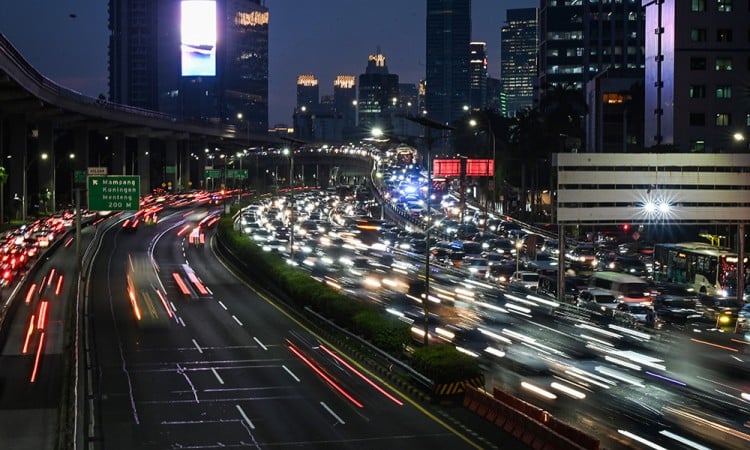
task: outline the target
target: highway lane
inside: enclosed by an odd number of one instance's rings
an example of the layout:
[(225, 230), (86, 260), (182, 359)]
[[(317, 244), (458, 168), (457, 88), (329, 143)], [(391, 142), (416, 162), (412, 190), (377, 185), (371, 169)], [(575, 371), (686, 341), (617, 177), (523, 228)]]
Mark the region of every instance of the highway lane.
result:
[[(359, 448), (467, 448), (492, 446), (488, 441), (477, 441), (459, 433), (344, 356), (225, 270), (209, 247), (185, 248), (184, 234), (178, 237), (178, 231), (197, 218), (175, 213), (153, 228), (144, 228), (129, 236), (113, 228), (92, 268), (90, 294), (96, 350), (97, 375), (95, 385), (98, 401), (97, 439), (103, 448), (156, 448), (245, 446)], [(150, 246), (160, 271), (159, 276), (177, 317), (165, 330), (141, 330), (136, 327), (125, 297), (125, 262), (129, 253), (148, 251)], [(176, 272), (186, 280), (191, 270), (207, 289), (203, 295), (195, 282), (191, 282), (196, 298), (183, 294), (172, 273)]]
[[(14, 316), (6, 318), (7, 333), (0, 357), (0, 447), (18, 449), (57, 449), (59, 414), (64, 369), (65, 347), (66, 310), (74, 299), (72, 289), (75, 285), (76, 262), (74, 233), (70, 232), (61, 238), (57, 248), (40, 255), (36, 268), (10, 293), (15, 303)], [(94, 238), (97, 227), (87, 227), (82, 230), (82, 245), (84, 250)]]

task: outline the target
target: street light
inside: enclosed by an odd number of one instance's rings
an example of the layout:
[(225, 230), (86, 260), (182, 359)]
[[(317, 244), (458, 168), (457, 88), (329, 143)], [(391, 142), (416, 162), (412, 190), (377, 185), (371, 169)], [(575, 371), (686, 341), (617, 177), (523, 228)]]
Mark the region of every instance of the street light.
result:
[(523, 243), (520, 239), (515, 242), (516, 256), (516, 272), (519, 272), (519, 262), (521, 249), (523, 248)]
[[(492, 155), (493, 167), (493, 172), (491, 180), (489, 182), (488, 190), (490, 193), (490, 198), (492, 205), (493, 212), (495, 209), (495, 178), (494, 167), (496, 164), (496, 139), (494, 131), (490, 119), (482, 114), (486, 121), (488, 132), (491, 142)], [(472, 128), (478, 126), (478, 121), (472, 117), (469, 121), (469, 124)]]
[[(52, 167), (51, 192), (51, 208), (53, 215), (56, 211), (56, 204), (57, 206), (56, 197), (56, 174), (57, 170), (61, 164), (66, 160), (62, 159), (56, 162), (56, 159), (53, 152), (49, 155), (46, 153), (42, 153), (39, 157), (44, 160), (50, 159), (50, 163)], [(68, 159), (71, 160), (75, 159), (75, 153), (68, 153)]]

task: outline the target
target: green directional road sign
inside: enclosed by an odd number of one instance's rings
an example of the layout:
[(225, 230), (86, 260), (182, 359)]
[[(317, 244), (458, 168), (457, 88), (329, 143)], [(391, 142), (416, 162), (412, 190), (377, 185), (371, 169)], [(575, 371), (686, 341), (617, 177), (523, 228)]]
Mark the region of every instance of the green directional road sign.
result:
[(74, 182), (78, 184), (78, 183), (82, 184), (86, 183), (87, 172), (83, 170), (75, 170), (74, 173)]
[(88, 176), (88, 186), (89, 210), (100, 211), (139, 210), (140, 188), (140, 176)]
[(205, 178), (220, 178), (222, 174), (222, 170), (220, 169), (206, 169), (205, 172)]
[(166, 165), (165, 168), (165, 174), (176, 174), (176, 166), (174, 165)]
[(244, 180), (248, 178), (248, 173), (247, 169), (227, 169), (227, 178), (230, 179), (240, 179)]

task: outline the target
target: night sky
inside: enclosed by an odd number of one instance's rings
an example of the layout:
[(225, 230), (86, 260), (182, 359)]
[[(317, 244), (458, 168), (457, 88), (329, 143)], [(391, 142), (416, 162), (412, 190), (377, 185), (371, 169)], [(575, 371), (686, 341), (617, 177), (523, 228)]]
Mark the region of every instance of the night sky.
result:
[[(368, 57), (379, 45), (386, 58), (390, 72), (398, 74), (401, 82), (415, 83), (425, 75), (425, 0), (379, 0), (374, 2), (362, 0), (266, 0), (270, 15), (269, 58), (269, 124), (290, 123), (296, 95), (296, 76), (301, 73), (312, 73), (319, 78), (321, 95), (333, 93), (333, 80), (337, 74), (359, 75), (364, 72)], [(108, 93), (107, 74), (107, 0), (23, 0), (4, 3), (0, 17), (0, 31), (38, 71), (58, 84), (93, 97)], [(524, 8), (538, 6), (538, 0), (472, 0), (472, 40), (488, 42), (490, 76), (499, 77), (500, 29), (505, 22), (505, 8)]]

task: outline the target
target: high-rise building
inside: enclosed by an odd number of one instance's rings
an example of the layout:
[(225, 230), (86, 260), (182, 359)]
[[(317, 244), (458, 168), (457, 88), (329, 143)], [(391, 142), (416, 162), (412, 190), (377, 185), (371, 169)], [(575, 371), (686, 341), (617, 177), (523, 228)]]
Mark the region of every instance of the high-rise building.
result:
[(534, 102), (534, 86), (537, 75), (538, 47), (538, 10), (534, 8), (524, 8), (520, 9), (509, 9), (506, 13), (506, 23), (501, 29), (501, 72), (502, 88), (506, 97), (507, 115), (514, 117), (519, 110), (532, 107)]
[(747, 3), (727, 0), (705, 1), (664, 0), (659, 2), (642, 1), (646, 16), (646, 32), (645, 105), (645, 117), (644, 144), (646, 148), (657, 146), (679, 152), (747, 152), (750, 135), (750, 110), (747, 87), (750, 76), (750, 48), (748, 44), (748, 24), (750, 20)]
[(344, 133), (352, 131), (356, 125), (357, 98), (356, 87), (356, 77), (352, 75), (338, 75), (334, 81), (334, 105), (336, 113), (340, 116), (343, 121)]
[(471, 0), (427, 0), (426, 21), (426, 111), (429, 118), (444, 123), (449, 123), (461, 117), (470, 103), (469, 50), (471, 31)]
[(303, 111), (308, 110), (311, 112), (316, 110), (319, 104), (319, 84), (318, 80), (314, 75), (308, 74), (302, 74), (297, 77), (297, 101), (296, 106), (298, 109)]
[(157, 24), (156, 3), (149, 0), (109, 0), (109, 28), (110, 32), (109, 45), (109, 99), (113, 102), (151, 110), (158, 110), (156, 69), (157, 55)]
[(487, 79), (487, 108), (503, 116), (507, 116), (506, 96), (502, 89), (502, 83), (500, 79), (489, 77)]
[(268, 129), (268, 9), (258, 0), (217, 0), (213, 1), (163, 0), (158, 2), (143, 0), (109, 0), (109, 26), (111, 33), (109, 48), (110, 96), (112, 101), (153, 109), (182, 118), (235, 124), (264, 134)]
[(470, 42), (470, 101), (469, 105), (472, 110), (476, 111), (484, 109), (487, 105), (487, 67), (486, 46), (486, 42)]
[(634, 1), (608, 2), (588, 0), (574, 1), (543, 2), (539, 12), (539, 63), (538, 70), (540, 95), (544, 96), (544, 91), (556, 86), (568, 85), (582, 92), (585, 83), (598, 74), (609, 68), (618, 69), (635, 69), (644, 67), (644, 12), (640, 4)]
[(366, 130), (376, 127), (388, 130), (392, 128), (391, 112), (398, 106), (399, 86), (399, 75), (389, 73), (385, 56), (378, 48), (374, 54), (369, 55), (367, 67), (365, 73), (359, 76), (358, 95), (358, 126)]

